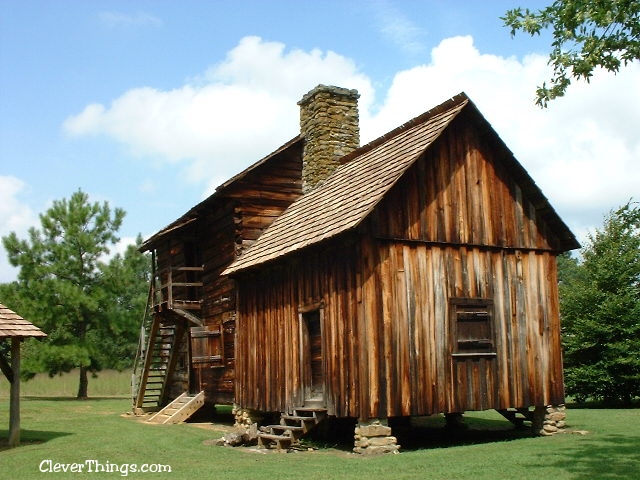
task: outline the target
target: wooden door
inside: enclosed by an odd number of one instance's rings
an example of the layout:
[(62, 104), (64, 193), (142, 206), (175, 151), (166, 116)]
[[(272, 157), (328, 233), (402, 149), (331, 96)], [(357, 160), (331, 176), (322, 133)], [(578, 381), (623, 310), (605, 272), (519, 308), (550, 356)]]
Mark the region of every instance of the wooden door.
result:
[(195, 393), (201, 390), (210, 390), (213, 385), (214, 381), (215, 370), (223, 368), (224, 351), (223, 330), (221, 325), (208, 325), (200, 327), (192, 327), (190, 336), (191, 364), (191, 371), (190, 392)]
[(322, 334), (321, 309), (315, 309), (301, 314), (300, 328), (301, 332), (301, 365), (303, 385), (303, 397), (305, 402), (324, 402), (324, 358)]
[(477, 298), (452, 298), (450, 302), (451, 314), (449, 327), (450, 341), (450, 356), (452, 364), (452, 377), (449, 384), (452, 391), (452, 404), (448, 405), (449, 411), (483, 410), (497, 407), (497, 370), (495, 339), (493, 320), (493, 303), (491, 299)]

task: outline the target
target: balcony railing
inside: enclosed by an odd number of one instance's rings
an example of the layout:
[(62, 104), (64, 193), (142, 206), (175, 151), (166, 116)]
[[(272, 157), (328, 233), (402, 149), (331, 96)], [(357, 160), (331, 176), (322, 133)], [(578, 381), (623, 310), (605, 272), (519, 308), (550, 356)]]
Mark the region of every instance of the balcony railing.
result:
[(154, 296), (154, 307), (158, 310), (167, 309), (200, 310), (202, 302), (202, 279), (203, 267), (172, 267), (156, 272)]

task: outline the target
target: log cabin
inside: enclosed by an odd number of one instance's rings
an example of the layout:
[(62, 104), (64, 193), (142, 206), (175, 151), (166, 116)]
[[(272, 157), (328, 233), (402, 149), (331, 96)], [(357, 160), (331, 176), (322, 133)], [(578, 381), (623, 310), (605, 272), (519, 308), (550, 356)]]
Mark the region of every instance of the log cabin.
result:
[[(203, 392), (194, 402), (196, 408), (206, 404), (228, 404), (234, 402), (235, 372), (235, 345), (236, 297), (234, 283), (230, 278), (221, 276), (221, 272), (276, 218), (296, 199), (301, 196), (301, 163), (302, 141), (295, 138), (217, 188), (213, 194), (144, 242), (140, 250), (151, 254), (152, 274), (147, 305), (133, 377), (133, 408), (136, 413), (155, 412), (185, 394), (194, 397)], [(172, 423), (182, 420), (195, 409), (189, 409), (184, 415), (164, 418)], [(163, 413), (156, 418), (163, 419)]]
[[(550, 433), (564, 425), (564, 398), (556, 260), (558, 254), (580, 246), (540, 190), (466, 94), (461, 93), (360, 148), (356, 91), (320, 85), (303, 97), (300, 104), (300, 135), (219, 188), (211, 197), (147, 241), (142, 247), (154, 253), (153, 313), (159, 324), (152, 337), (168, 325), (192, 340), (183, 342), (184, 359), (179, 367), (167, 362), (167, 372), (182, 372), (182, 386), (176, 389), (165, 378), (160, 405), (181, 390), (202, 391), (209, 402), (232, 402), (240, 409), (253, 412), (278, 412), (290, 430), (268, 426), (260, 441), (284, 445), (298, 427), (306, 431), (306, 415), (316, 420), (325, 416), (356, 419), (355, 452), (398, 451), (387, 419), (442, 414), (457, 421), (464, 411), (495, 409), (515, 423), (529, 420), (540, 433)], [(175, 311), (187, 307), (175, 301), (181, 288), (201, 313), (196, 319)], [(189, 265), (202, 263), (201, 280), (189, 279)]]

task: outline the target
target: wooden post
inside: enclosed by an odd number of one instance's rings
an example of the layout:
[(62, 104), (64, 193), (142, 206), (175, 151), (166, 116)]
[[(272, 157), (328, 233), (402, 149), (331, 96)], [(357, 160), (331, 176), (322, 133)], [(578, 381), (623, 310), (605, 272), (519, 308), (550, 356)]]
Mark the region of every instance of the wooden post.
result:
[(20, 351), (21, 337), (12, 337), (11, 344), (11, 354), (12, 378), (10, 390), (10, 411), (9, 434), (8, 445), (10, 448), (17, 447), (20, 443)]

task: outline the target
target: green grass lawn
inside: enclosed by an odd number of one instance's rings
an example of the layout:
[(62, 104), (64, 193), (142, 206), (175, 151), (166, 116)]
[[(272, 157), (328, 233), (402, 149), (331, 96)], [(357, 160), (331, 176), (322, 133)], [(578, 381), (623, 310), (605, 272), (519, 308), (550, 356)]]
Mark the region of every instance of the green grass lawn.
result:
[[(400, 432), (399, 443), (404, 444), (401, 454), (378, 457), (363, 457), (351, 454), (346, 446), (321, 448), (317, 450), (286, 453), (261, 453), (251, 448), (228, 448), (211, 445), (210, 440), (220, 437), (228, 425), (208, 422), (177, 425), (151, 425), (127, 414), (130, 408), (129, 399), (124, 398), (100, 398), (83, 401), (62, 397), (25, 397), (22, 401), (22, 445), (14, 450), (0, 446), (0, 477), (16, 479), (48, 478), (38, 470), (44, 459), (61, 464), (84, 463), (88, 460), (95, 460), (104, 466), (128, 464), (165, 464), (171, 467), (171, 473), (128, 473), (134, 478), (197, 479), (248, 479), (252, 478), (295, 479), (404, 479), (543, 479), (640, 479), (640, 409), (568, 409), (568, 420), (571, 429), (588, 431), (587, 435), (565, 434), (549, 437), (531, 437), (517, 430), (495, 412), (471, 412), (466, 415), (470, 429), (451, 437), (442, 430), (442, 418), (430, 418), (411, 431)], [(116, 478), (123, 476), (120, 472), (100, 473), (55, 473), (51, 478), (107, 477)], [(8, 397), (0, 399), (0, 418), (4, 429), (0, 429), (0, 442), (6, 442), (8, 422)]]
[[(46, 374), (39, 374), (27, 381), (21, 382), (21, 396), (50, 396), (73, 397), (77, 395), (79, 380), (79, 370), (74, 370), (68, 373), (51, 377)], [(97, 373), (95, 377), (89, 376), (88, 390), (90, 397), (126, 397), (130, 395), (131, 371), (118, 372), (111, 369)], [(9, 396), (10, 384), (2, 375), (0, 380), (0, 398)]]

